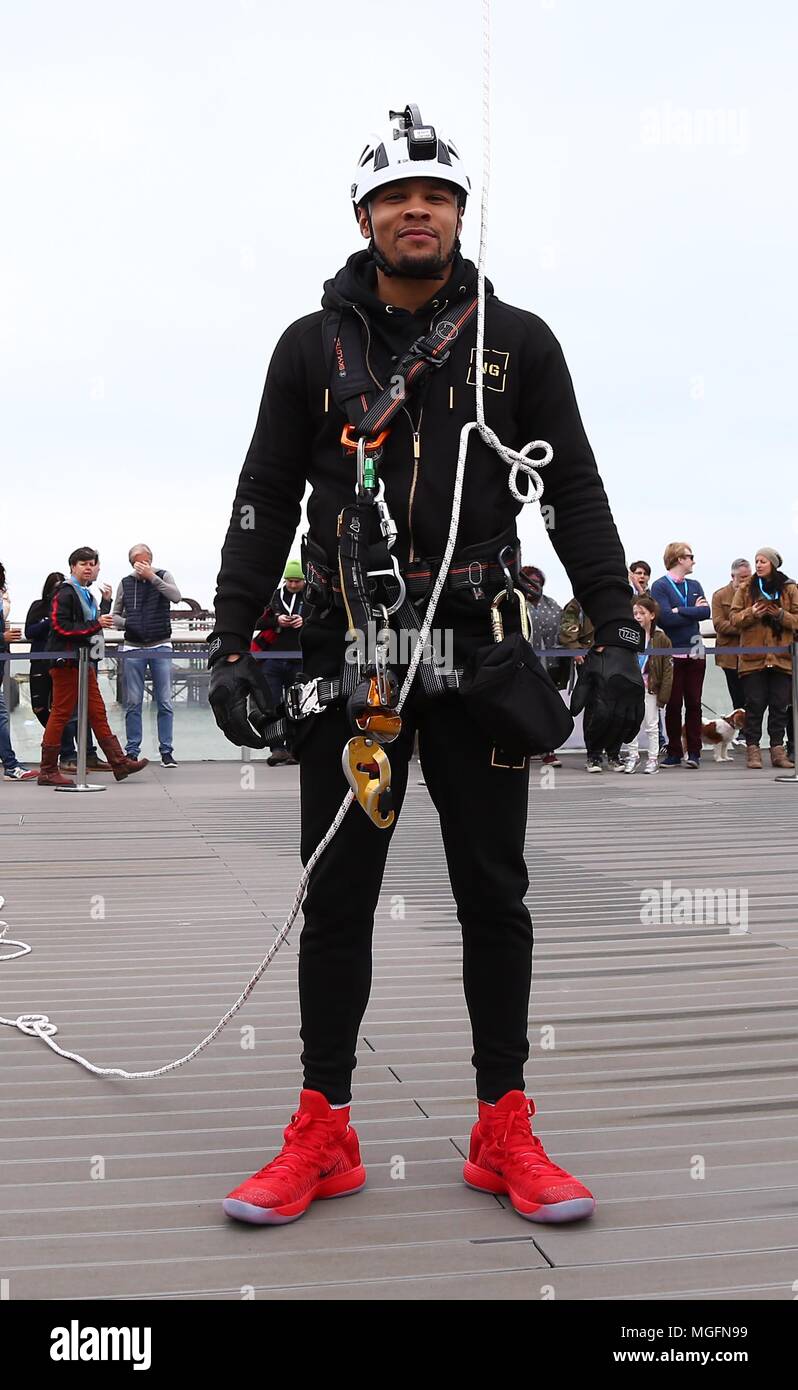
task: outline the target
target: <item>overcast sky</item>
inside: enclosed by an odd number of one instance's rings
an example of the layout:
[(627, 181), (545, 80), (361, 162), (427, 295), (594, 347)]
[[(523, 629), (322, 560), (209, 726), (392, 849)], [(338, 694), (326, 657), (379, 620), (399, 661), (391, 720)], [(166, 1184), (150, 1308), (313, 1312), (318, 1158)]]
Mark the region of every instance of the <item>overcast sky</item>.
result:
[[(478, 184), (481, 166), (480, 0), (437, 0), (426, 5), (218, 0), (79, 0), (3, 1), (0, 61), (0, 503), (0, 545), (18, 618), (74, 546), (90, 543), (100, 548), (105, 579), (117, 583), (131, 542), (146, 540), (186, 593), (209, 605), (237, 476), (251, 436), (270, 352), (288, 322), (318, 307), (322, 284), (360, 244), (348, 198), (353, 166), (369, 131), (410, 100), (456, 138)], [(688, 539), (697, 553), (696, 575), (708, 590), (726, 581), (729, 560), (767, 543), (783, 551), (787, 572), (798, 573), (798, 484), (796, 480), (796, 193), (795, 6), (737, 0), (528, 0), (494, 0), (493, 167), (488, 272), (501, 298), (540, 313), (561, 340), (628, 559), (648, 558), (657, 571), (668, 539)], [(549, 591), (564, 602), (571, 590), (533, 507), (521, 522), (526, 560), (547, 570)], [(477, 256), (477, 198), (467, 209), (463, 250)]]

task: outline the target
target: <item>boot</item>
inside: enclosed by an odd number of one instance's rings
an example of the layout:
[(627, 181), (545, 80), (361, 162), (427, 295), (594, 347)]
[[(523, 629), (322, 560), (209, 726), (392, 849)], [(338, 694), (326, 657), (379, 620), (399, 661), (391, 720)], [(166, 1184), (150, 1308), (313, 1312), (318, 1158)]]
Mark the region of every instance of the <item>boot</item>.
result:
[(110, 739), (99, 739), (100, 747), (107, 758), (116, 780), (123, 780), (132, 774), (144, 769), (148, 764), (148, 759), (130, 759), (125, 753), (116, 737), (112, 735)]
[(87, 771), (98, 772), (111, 772), (112, 769), (109, 763), (100, 758), (96, 751), (87, 755), (86, 765)]
[(69, 778), (63, 776), (58, 767), (60, 745), (51, 745), (43, 744), (40, 771), (37, 781), (37, 785), (54, 786), (74, 786), (74, 782)]
[(782, 743), (779, 745), (771, 746), (770, 751), (770, 756), (772, 767), (787, 770), (794, 768), (794, 763), (788, 756)]
[(747, 758), (746, 765), (748, 769), (761, 769), (763, 765), (762, 760), (761, 751), (759, 745), (754, 745), (748, 744), (746, 750), (746, 756)]
[[(95, 751), (94, 753), (87, 754), (86, 765), (86, 770), (93, 772), (112, 772), (110, 764), (101, 759)], [(65, 759), (62, 757), (59, 764), (61, 771), (67, 774), (73, 774), (77, 773), (77, 761), (76, 757), (72, 757)]]

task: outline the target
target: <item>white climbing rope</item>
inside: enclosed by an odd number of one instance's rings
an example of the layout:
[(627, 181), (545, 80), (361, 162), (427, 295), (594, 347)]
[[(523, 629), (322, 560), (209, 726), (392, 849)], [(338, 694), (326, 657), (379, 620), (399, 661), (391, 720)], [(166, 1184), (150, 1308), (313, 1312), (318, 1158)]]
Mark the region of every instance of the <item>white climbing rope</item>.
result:
[[(20, 948), (13, 953), (0, 955), (0, 962), (5, 961), (12, 960), (30, 953), (32, 948), (28, 944), (5, 937), (10, 925), (4, 921), (0, 919), (0, 947), (11, 946), (16, 946)], [(0, 910), (3, 908), (5, 899), (0, 895)], [(8, 1020), (2, 1020), (4, 1023)]]
[[(465, 425), (461, 431), (449, 533), (442, 562), (400, 693), (397, 708), (400, 712), (411, 688), (429, 633), (454, 551), (458, 530), (468, 445), (472, 431), (476, 429), (483, 440), (509, 466), (509, 490), (520, 504), (538, 501), (544, 488), (538, 470), (553, 460), (552, 445), (540, 440), (531, 441), (518, 452), (504, 445), (485, 421), (483, 375), (485, 320), (485, 263), (487, 251), (488, 207), (490, 172), (490, 112), (491, 90), (490, 0), (482, 0), (483, 118), (483, 164), (479, 252), (476, 363), (476, 420)], [(53, 1039), (58, 1027), (43, 1013), (22, 1014), (13, 1020), (0, 1015), (0, 1023), (42, 1040), (58, 1056), (76, 1062), (94, 1075), (136, 1080), (150, 1079), (165, 1075), (189, 1063), (213, 1042), (246, 1001), (291, 930), (303, 900), (312, 869), (337, 832), (355, 797), (351, 789), (346, 795), (329, 828), (311, 856), (301, 876), (290, 913), (242, 993), (216, 1025), (187, 1055), (156, 1069), (134, 1072), (118, 1068), (98, 1066), (76, 1053), (61, 1048)], [(20, 946), (12, 956), (0, 956), (0, 963), (27, 954), (31, 949), (28, 944), (4, 939), (8, 924), (1, 922), (0, 944)], [(526, 494), (519, 490), (517, 480), (520, 472), (529, 478)], [(529, 461), (534, 450), (542, 450), (542, 457)]]

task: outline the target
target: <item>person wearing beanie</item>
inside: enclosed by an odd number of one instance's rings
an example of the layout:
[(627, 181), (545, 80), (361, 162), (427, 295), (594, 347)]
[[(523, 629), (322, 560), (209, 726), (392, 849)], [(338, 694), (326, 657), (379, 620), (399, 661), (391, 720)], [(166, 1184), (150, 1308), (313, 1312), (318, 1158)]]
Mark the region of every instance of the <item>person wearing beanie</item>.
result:
[(771, 764), (776, 768), (787, 769), (795, 766), (784, 747), (788, 708), (791, 703), (792, 643), (798, 624), (798, 586), (782, 572), (782, 556), (773, 547), (761, 547), (756, 551), (754, 572), (749, 581), (737, 589), (731, 606), (730, 621), (738, 633), (740, 647), (753, 649), (739, 656), (739, 673), (744, 691), (746, 716), (745, 735), (748, 769), (760, 769), (762, 765), (760, 742), (764, 713), (767, 708)]
[[(261, 663), (275, 706), (282, 700), (285, 687), (290, 684), (299, 668), (300, 650), (299, 634), (303, 625), (305, 579), (301, 564), (295, 560), (289, 560), (286, 565), (282, 582), (273, 594), (269, 604), (259, 620), (256, 633), (251, 642), (251, 652), (269, 652), (268, 658)], [(297, 761), (288, 750), (283, 739), (270, 743), (270, 754), (266, 761), (269, 766), (296, 765)]]

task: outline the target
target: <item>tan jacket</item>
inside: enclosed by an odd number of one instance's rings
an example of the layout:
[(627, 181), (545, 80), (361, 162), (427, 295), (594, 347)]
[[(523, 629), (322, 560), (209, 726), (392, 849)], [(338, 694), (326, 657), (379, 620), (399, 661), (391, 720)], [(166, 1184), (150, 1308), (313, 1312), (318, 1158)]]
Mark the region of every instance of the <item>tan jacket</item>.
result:
[[(671, 693), (673, 677), (673, 657), (664, 654), (660, 656), (650, 655), (647, 666), (648, 688), (649, 693), (655, 695), (659, 706), (666, 705)], [(672, 645), (670, 638), (659, 629), (655, 629), (648, 644), (653, 647), (672, 650)]]
[(592, 647), (594, 640), (594, 626), (574, 596), (563, 608), (560, 621), (559, 640), (559, 646), (575, 649)]
[(720, 655), (721, 647), (736, 647), (740, 645), (740, 634), (730, 620), (731, 609), (736, 590), (731, 580), (728, 584), (713, 593), (711, 604), (711, 617), (716, 636), (715, 648), (716, 652), (715, 661), (716, 667), (737, 670), (739, 658), (733, 655)]
[[(731, 608), (731, 623), (739, 635), (740, 647), (758, 647), (773, 648), (789, 645), (798, 629), (798, 587), (792, 580), (786, 585), (782, 595), (782, 616), (783, 630), (778, 640), (770, 627), (765, 625), (759, 616), (753, 613), (752, 581), (737, 589)], [(757, 670), (775, 668), (789, 672), (793, 669), (790, 650), (778, 651), (740, 655), (738, 669), (741, 676)]]

